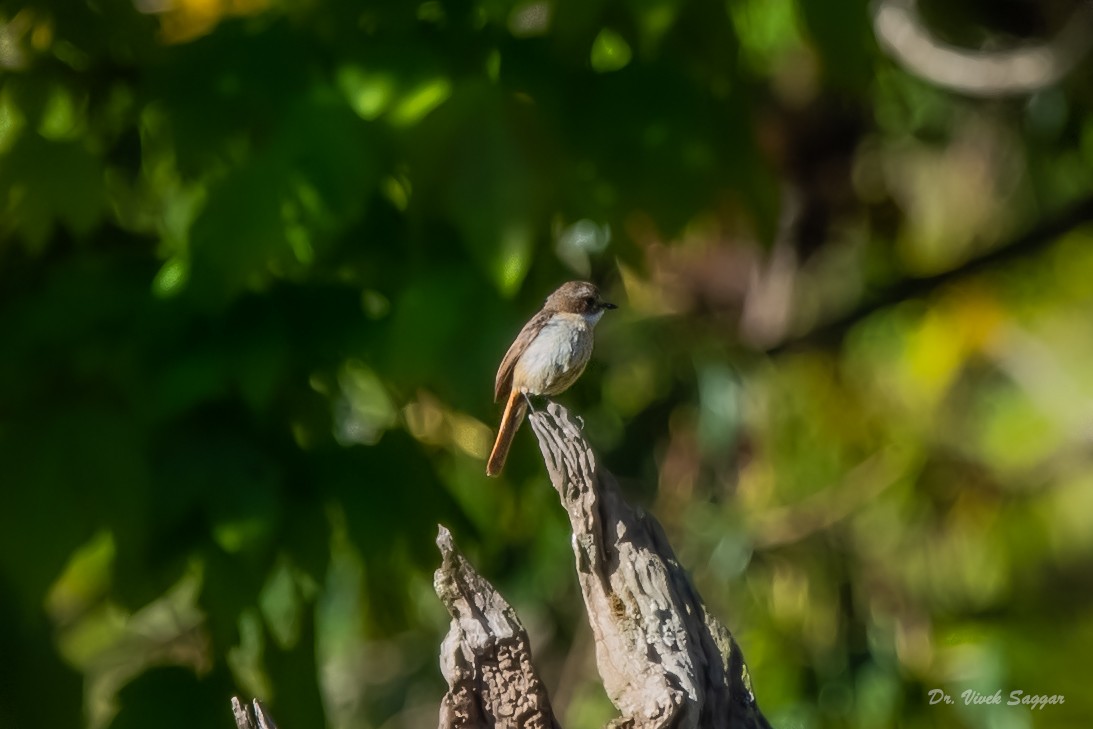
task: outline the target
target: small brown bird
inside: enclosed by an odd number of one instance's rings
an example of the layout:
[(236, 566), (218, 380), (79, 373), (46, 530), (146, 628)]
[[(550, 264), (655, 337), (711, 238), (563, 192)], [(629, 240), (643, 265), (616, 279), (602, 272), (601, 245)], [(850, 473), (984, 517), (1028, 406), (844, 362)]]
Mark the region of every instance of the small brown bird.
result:
[(495, 401), (507, 400), (496, 441), (488, 461), (486, 472), (488, 476), (498, 476), (504, 465), (515, 433), (525, 417), (529, 395), (556, 395), (570, 387), (583, 372), (593, 350), (593, 329), (606, 309), (615, 309), (616, 305), (603, 301), (596, 286), (584, 281), (572, 281), (564, 284), (547, 298), (542, 309), (524, 326), (502, 360), (495, 381)]

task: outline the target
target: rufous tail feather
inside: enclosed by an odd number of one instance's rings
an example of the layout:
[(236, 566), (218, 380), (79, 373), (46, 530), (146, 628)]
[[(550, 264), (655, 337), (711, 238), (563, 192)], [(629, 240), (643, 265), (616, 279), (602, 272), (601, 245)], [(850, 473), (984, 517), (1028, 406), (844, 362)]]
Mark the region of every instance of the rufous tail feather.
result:
[(497, 437), (488, 461), (486, 472), (487, 476), (498, 476), (503, 468), (515, 434), (525, 417), (527, 406), (527, 402), (523, 394), (514, 388), (507, 400)]

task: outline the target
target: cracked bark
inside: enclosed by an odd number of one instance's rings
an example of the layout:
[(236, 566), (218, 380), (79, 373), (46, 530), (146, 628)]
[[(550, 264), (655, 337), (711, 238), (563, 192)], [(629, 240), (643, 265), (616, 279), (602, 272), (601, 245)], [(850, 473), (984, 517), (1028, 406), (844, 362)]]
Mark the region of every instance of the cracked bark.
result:
[[(607, 694), (621, 714), (609, 725), (614, 729), (714, 729), (770, 727), (756, 705), (744, 659), (731, 634), (706, 608), (654, 518), (626, 504), (612, 474), (598, 467), (595, 455), (566, 409), (553, 403), (528, 418), (539, 441), (549, 476), (570, 518), (578, 579), (595, 641), (597, 664)], [(476, 706), (496, 700), (505, 690), (492, 684), (505, 678), (498, 670), (485, 675), (458, 661), (467, 656), (465, 644), (454, 639), (457, 623), (465, 619), (466, 610), (454, 612), (453, 628), (441, 649), (441, 661), (451, 688), (442, 705), (440, 726), (557, 726), (496, 722), (473, 712)], [(488, 618), (488, 608), (473, 624), (475, 630), (496, 624), (500, 627), (498, 641), (509, 641), (516, 632), (520, 637), (516, 675), (508, 678), (518, 685), (531, 685), (538, 706), (550, 711), (546, 696), (531, 666), (526, 636), (508, 605), (463, 561), (458, 568), (459, 596), (468, 603), (502, 606), (500, 619)], [(451, 706), (463, 706), (468, 723), (444, 723)], [(474, 673), (475, 685), (465, 671), (452, 673), (449, 667), (454, 663)], [(440, 586), (444, 565), (437, 573), (437, 592), (449, 604)], [(494, 667), (499, 663), (493, 658), (483, 665)]]
[(450, 629), (441, 646), (440, 659), (441, 671), (450, 688), (441, 702), (439, 729), (464, 729), (483, 727), (545, 729), (557, 729), (547, 694), (532, 664), (528, 636), (512, 608), (457, 550), (450, 532), (441, 525), (437, 541), (443, 562), (434, 575), (434, 589), (452, 617)]

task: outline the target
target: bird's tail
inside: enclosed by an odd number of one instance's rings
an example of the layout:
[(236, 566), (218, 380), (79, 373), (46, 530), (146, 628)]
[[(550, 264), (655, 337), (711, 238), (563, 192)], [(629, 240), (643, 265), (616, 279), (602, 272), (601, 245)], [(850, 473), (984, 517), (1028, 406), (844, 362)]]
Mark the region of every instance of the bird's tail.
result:
[(527, 405), (524, 395), (514, 388), (508, 397), (498, 434), (487, 464), (486, 476), (498, 476), (503, 468), (515, 434), (525, 417)]

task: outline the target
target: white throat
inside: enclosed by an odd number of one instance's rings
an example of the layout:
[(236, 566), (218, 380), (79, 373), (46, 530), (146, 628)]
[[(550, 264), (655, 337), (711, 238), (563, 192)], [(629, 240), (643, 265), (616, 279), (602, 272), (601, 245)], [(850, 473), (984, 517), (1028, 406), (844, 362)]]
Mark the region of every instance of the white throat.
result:
[(604, 310), (602, 309), (592, 313), (585, 313), (580, 315), (588, 324), (590, 327), (594, 327), (603, 316)]

